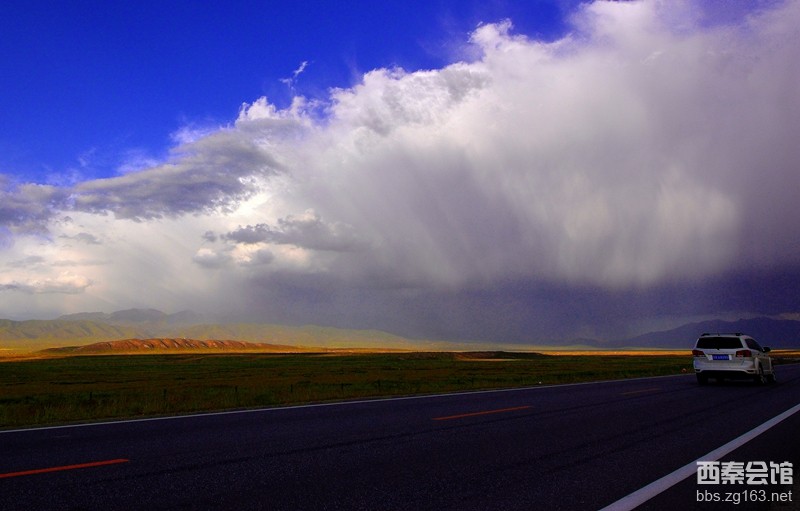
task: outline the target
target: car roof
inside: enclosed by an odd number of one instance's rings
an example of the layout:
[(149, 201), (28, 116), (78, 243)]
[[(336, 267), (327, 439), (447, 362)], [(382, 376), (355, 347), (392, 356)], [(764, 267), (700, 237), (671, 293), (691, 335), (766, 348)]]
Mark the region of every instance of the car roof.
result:
[(735, 333), (704, 333), (699, 337), (706, 337), (710, 336), (721, 337), (751, 337), (747, 335), (739, 332)]

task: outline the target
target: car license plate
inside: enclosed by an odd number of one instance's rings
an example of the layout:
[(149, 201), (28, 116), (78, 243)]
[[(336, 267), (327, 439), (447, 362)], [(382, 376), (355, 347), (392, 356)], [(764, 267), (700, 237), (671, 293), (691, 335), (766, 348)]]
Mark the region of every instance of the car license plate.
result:
[(712, 356), (712, 360), (729, 360), (729, 355), (715, 354), (713, 355)]

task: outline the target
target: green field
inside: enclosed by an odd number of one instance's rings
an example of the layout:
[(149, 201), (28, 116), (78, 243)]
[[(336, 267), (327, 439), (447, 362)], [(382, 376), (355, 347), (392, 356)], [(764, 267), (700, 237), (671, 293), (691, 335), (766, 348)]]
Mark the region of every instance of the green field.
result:
[(690, 357), (673, 355), (653, 356), (605, 355), (559, 356), (524, 353), (485, 352), (480, 353), (308, 354), (200, 354), (79, 356), (0, 362), (0, 428), (106, 419), (124, 418), (360, 398), (553, 384), (681, 373), (691, 368)]

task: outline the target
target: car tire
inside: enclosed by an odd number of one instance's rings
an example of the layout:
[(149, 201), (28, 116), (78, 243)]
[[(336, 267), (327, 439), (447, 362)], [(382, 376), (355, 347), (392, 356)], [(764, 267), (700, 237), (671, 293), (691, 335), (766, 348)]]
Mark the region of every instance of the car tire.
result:
[(707, 385), (708, 383), (708, 376), (704, 374), (697, 374), (697, 381), (699, 385)]
[(774, 370), (774, 368), (771, 374), (767, 375), (767, 383), (771, 385), (776, 383), (776, 376)]
[(765, 374), (764, 373), (762, 368), (759, 368), (758, 372), (757, 373), (754, 377), (754, 381), (756, 385), (764, 386), (767, 382), (767, 378)]

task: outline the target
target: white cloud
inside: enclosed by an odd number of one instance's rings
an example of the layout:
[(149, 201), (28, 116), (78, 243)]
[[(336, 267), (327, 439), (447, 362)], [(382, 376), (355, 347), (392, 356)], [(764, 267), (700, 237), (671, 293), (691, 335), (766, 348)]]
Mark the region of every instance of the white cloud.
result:
[(226, 252), (220, 252), (207, 248), (200, 248), (192, 258), (194, 262), (203, 267), (214, 269), (223, 267), (232, 259)]
[(18, 280), (0, 281), (0, 291), (21, 291), (25, 293), (44, 294), (77, 294), (82, 293), (93, 283), (85, 277), (67, 272), (62, 272), (53, 278), (29, 278)]
[(302, 61), (298, 68), (294, 70), (291, 77), (280, 79), (280, 82), (285, 84), (291, 89), (293, 89), (296, 82), (300, 74), (302, 74), (310, 63), (307, 61)]
[(144, 170), (158, 166), (160, 162), (155, 158), (147, 153), (147, 151), (140, 149), (129, 149), (125, 154), (122, 161), (117, 168), (117, 173), (123, 175)]

